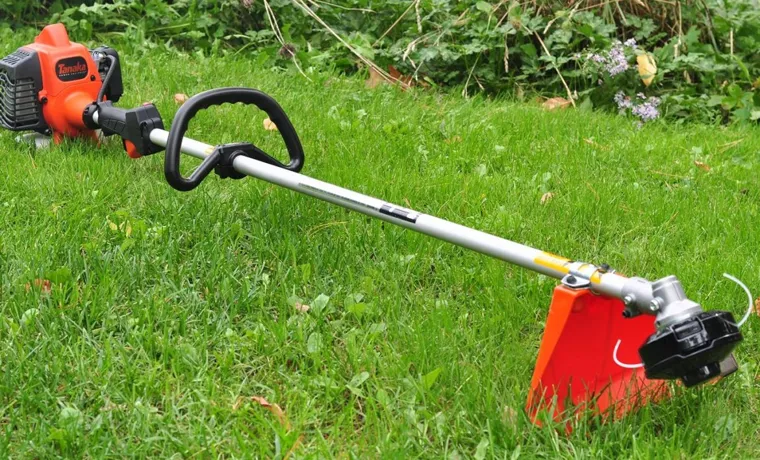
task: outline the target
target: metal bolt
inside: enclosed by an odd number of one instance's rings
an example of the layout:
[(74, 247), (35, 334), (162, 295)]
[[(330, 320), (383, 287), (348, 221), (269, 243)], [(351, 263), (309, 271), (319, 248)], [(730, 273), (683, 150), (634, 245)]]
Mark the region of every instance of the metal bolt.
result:
[(90, 80), (93, 81), (95, 81), (96, 78), (94, 74), (90, 76)]
[(635, 301), (635, 297), (631, 294), (627, 294), (629, 295), (624, 296), (623, 301), (625, 306), (629, 306), (630, 305)]
[(658, 299), (656, 298), (652, 300), (649, 305), (649, 310), (652, 312), (657, 312), (659, 309), (660, 311), (660, 303)]
[(48, 100), (48, 98), (46, 97), (42, 97), (41, 99), (41, 103), (43, 104), (47, 104)]

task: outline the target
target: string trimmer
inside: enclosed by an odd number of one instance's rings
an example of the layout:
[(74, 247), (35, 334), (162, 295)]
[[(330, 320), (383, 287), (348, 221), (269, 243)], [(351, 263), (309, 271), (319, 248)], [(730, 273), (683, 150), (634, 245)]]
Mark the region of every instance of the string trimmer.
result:
[[(179, 110), (168, 132), (157, 109), (151, 103), (130, 110), (114, 107), (123, 92), (119, 55), (108, 46), (90, 50), (82, 45), (70, 42), (63, 24), (46, 26), (33, 43), (0, 60), (0, 124), (13, 131), (34, 131), (58, 143), (65, 137), (87, 137), (98, 140), (98, 129), (104, 136), (120, 136), (129, 157), (138, 158), (165, 150), (165, 176), (171, 186), (183, 192), (196, 188), (213, 170), (222, 178), (254, 177), (532, 270), (561, 281), (554, 293), (528, 396), (528, 410), (534, 417), (539, 409), (549, 408), (556, 417), (571, 405), (605, 410), (614, 407), (618, 414), (663, 394), (662, 380), (677, 379), (688, 387), (731, 373), (738, 368), (731, 351), (743, 337), (731, 313), (724, 311), (704, 311), (701, 305), (687, 298), (679, 280), (673, 275), (654, 281), (621, 275), (607, 266), (574, 261), (298, 174), (304, 163), (304, 152), (292, 123), (276, 101), (264, 93), (248, 88), (224, 88), (207, 91), (188, 99)], [(266, 112), (281, 134), (291, 160), (285, 165), (249, 142), (213, 146), (184, 136), (190, 121), (200, 110), (227, 103), (253, 105)], [(181, 153), (203, 160), (188, 178), (180, 172)]]

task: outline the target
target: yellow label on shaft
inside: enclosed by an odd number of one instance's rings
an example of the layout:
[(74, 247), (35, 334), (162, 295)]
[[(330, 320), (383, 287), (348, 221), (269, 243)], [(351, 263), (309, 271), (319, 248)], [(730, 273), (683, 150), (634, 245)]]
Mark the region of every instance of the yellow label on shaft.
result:
[(547, 252), (543, 252), (533, 260), (537, 264), (565, 274), (569, 273), (569, 267), (565, 266), (570, 262), (570, 260)]

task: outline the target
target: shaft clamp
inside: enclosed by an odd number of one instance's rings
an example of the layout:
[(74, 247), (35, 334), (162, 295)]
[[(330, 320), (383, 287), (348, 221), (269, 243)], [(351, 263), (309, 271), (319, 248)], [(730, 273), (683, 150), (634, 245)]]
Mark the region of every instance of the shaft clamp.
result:
[(235, 158), (241, 155), (255, 160), (267, 162), (268, 155), (257, 147), (250, 143), (232, 143), (216, 146), (212, 155), (218, 155), (218, 162), (214, 168), (215, 173), (221, 178), (241, 179), (247, 176), (235, 170), (233, 164)]

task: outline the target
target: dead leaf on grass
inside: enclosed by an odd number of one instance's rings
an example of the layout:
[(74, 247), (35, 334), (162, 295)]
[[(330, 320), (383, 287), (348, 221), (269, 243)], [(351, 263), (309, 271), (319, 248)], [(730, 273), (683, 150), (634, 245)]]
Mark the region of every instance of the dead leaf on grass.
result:
[[(389, 65), (387, 69), (387, 77), (380, 72), (377, 68), (373, 66), (369, 67), (369, 77), (365, 82), (366, 87), (372, 89), (382, 84), (398, 84), (403, 91), (415, 85), (415, 82), (412, 76), (403, 75), (398, 69), (391, 65)], [(423, 82), (422, 87), (428, 87), (429, 85)]]
[(42, 292), (46, 294), (51, 292), (51, 282), (46, 279), (35, 279), (31, 284), (26, 282), (25, 289), (28, 293), (31, 289), (32, 285), (37, 288)]
[(707, 164), (698, 160), (695, 160), (694, 162), (695, 166), (696, 166), (706, 172), (709, 172), (711, 169), (711, 167)]
[(294, 305), (294, 308), (298, 311), (304, 313), (308, 312), (310, 310), (310, 306), (309, 305), (298, 302), (297, 301)]
[(553, 199), (554, 195), (555, 194), (551, 192), (547, 192), (543, 194), (540, 200), (540, 202), (542, 205), (547, 203)]
[(244, 397), (242, 396), (237, 398), (232, 408), (234, 411), (239, 409), (245, 401), (250, 401), (266, 409), (274, 415), (286, 430), (290, 430), (291, 426), (281, 407), (277, 404), (270, 403), (263, 397), (258, 396)]
[(403, 75), (401, 72), (396, 69), (393, 65), (388, 65), (388, 72), (391, 77), (402, 84), (402, 88), (405, 88), (413, 86), (413, 80), (412, 76)]
[(369, 67), (369, 78), (365, 82), (366, 87), (372, 89), (382, 84), (387, 83), (385, 78), (377, 71), (375, 67)]
[(277, 125), (269, 118), (265, 118), (263, 122), (263, 128), (268, 131), (278, 131)]
[(182, 93), (178, 93), (174, 95), (174, 102), (180, 105), (184, 104), (189, 98), (186, 94)]
[(760, 316), (760, 297), (756, 299), (754, 303), (756, 315)]
[(572, 101), (562, 97), (553, 97), (555, 98), (550, 98), (546, 100), (542, 103), (542, 107), (548, 110), (564, 109), (572, 105)]
[(585, 137), (584, 142), (592, 146), (606, 151), (610, 149), (609, 147), (599, 144), (592, 138), (586, 138)]

